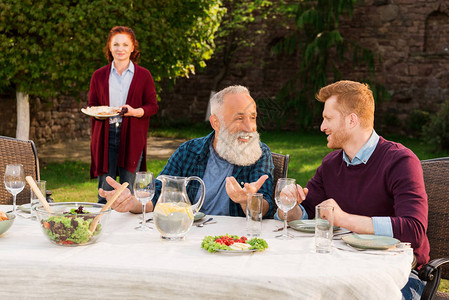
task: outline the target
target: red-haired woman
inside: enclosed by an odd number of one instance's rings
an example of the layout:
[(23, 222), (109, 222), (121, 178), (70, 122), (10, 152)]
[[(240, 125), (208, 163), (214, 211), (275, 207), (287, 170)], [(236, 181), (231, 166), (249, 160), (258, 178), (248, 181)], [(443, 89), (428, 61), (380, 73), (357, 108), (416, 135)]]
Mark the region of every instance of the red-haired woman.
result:
[[(115, 179), (119, 175), (121, 183), (128, 182), (131, 193), (136, 171), (146, 171), (146, 155), (147, 135), (150, 117), (158, 111), (155, 87), (151, 74), (148, 70), (137, 65), (137, 60), (140, 54), (137, 41), (134, 32), (129, 28), (122, 26), (118, 26), (111, 29), (107, 41), (105, 52), (109, 64), (95, 71), (91, 79), (89, 95), (89, 106), (103, 106), (120, 107), (123, 113), (119, 116), (107, 118), (92, 118), (91, 131), (91, 166), (90, 173), (92, 178), (98, 177), (98, 187), (107, 190), (112, 190), (105, 179), (108, 175)], [(105, 199), (98, 195), (98, 202), (106, 203)]]

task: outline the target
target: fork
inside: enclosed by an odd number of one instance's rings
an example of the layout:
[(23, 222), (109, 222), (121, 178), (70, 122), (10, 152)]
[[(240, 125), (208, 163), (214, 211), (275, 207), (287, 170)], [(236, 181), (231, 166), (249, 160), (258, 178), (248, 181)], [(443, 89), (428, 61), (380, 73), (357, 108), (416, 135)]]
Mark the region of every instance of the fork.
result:
[(26, 216), (20, 213), (16, 212), (16, 215), (21, 217), (25, 219), (30, 219), (31, 220), (32, 219), (31, 216)]
[(358, 248), (348, 244), (345, 244), (352, 249), (359, 251), (379, 251), (381, 253), (401, 253), (405, 251), (405, 249), (401, 249), (397, 248), (393, 249), (366, 249)]
[[(213, 220), (212, 216), (211, 218), (207, 219), (207, 220), (197, 224), (194, 224), (198, 227), (202, 227), (207, 223)], [(211, 224), (210, 222), (209, 224)]]
[[(153, 218), (149, 218), (145, 220), (146, 223), (151, 222), (152, 222)], [(142, 220), (139, 222), (141, 223), (144, 221)]]
[[(278, 228), (273, 230), (273, 232), (276, 232), (281, 231), (285, 228), (284, 227), (280, 227)], [(290, 225), (287, 225), (287, 229), (290, 228)]]

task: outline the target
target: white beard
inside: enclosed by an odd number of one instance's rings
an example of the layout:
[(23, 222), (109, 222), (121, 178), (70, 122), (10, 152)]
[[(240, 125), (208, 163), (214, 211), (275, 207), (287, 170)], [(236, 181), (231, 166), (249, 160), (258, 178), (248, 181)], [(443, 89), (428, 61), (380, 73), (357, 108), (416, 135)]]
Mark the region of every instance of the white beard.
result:
[[(235, 165), (242, 166), (249, 166), (255, 163), (262, 156), (262, 151), (259, 143), (260, 139), (259, 134), (256, 132), (249, 133), (245, 132), (230, 133), (223, 125), (219, 132), (217, 137), (216, 150), (219, 155), (224, 159), (230, 163)], [(248, 142), (241, 142), (237, 139), (240, 137), (244, 137), (246, 136), (250, 137)]]

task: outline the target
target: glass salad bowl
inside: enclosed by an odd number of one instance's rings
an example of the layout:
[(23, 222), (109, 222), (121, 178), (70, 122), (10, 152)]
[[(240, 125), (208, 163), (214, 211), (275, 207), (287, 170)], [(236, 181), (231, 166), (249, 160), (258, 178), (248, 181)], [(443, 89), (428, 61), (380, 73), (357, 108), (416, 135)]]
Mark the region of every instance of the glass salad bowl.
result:
[(57, 203), (49, 203), (52, 212), (47, 212), (41, 203), (33, 208), (37, 216), (39, 224), (45, 236), (53, 243), (64, 246), (76, 246), (92, 244), (98, 240), (103, 234), (107, 224), (112, 209), (108, 209), (102, 212), (103, 204), (84, 202), (59, 202)]

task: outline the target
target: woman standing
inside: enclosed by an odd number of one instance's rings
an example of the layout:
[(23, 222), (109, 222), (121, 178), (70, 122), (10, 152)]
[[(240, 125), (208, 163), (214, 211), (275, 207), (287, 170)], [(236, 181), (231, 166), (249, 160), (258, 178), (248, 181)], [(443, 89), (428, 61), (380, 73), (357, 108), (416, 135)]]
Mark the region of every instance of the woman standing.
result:
[[(120, 183), (128, 182), (131, 193), (136, 171), (146, 171), (146, 153), (147, 135), (150, 117), (158, 111), (155, 87), (151, 74), (148, 70), (137, 65), (137, 60), (140, 54), (137, 41), (134, 32), (129, 28), (122, 26), (118, 26), (111, 29), (107, 41), (105, 52), (109, 64), (95, 71), (91, 79), (89, 95), (89, 106), (112, 106), (119, 107), (123, 110), (120, 116), (108, 118), (92, 118), (91, 131), (91, 178), (98, 177), (98, 187), (107, 190), (112, 190), (105, 179), (108, 175), (116, 180), (117, 174), (120, 178)], [(98, 195), (98, 202), (106, 203), (105, 199)]]

